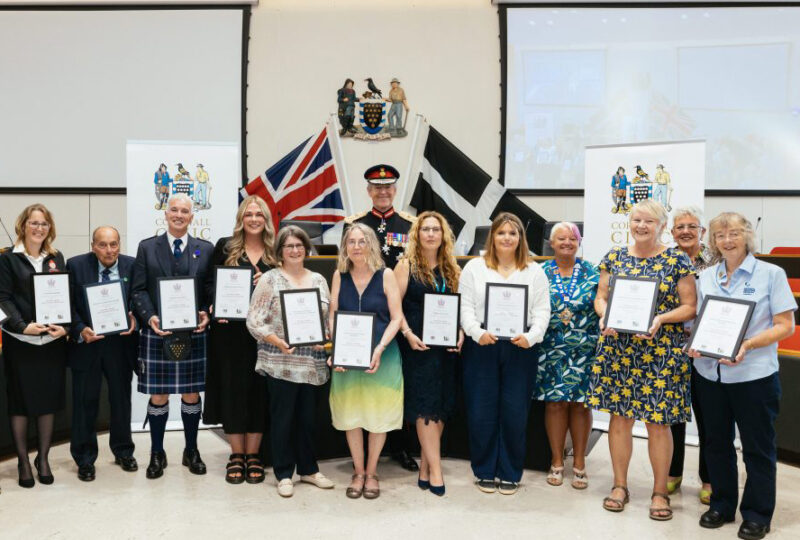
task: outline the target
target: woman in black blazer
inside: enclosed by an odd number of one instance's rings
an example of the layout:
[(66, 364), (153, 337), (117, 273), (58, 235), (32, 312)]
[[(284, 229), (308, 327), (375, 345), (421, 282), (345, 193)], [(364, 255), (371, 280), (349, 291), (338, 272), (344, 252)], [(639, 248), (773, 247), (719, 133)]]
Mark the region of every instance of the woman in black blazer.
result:
[(54, 480), (48, 459), (53, 430), (55, 413), (63, 409), (65, 404), (66, 328), (59, 325), (34, 323), (34, 303), (31, 275), (35, 273), (66, 271), (63, 255), (51, 246), (57, 233), (51, 213), (42, 204), (33, 204), (24, 209), (16, 220), (15, 231), (17, 239), (13, 250), (0, 256), (0, 305), (8, 317), (2, 328), (3, 352), (7, 382), (8, 410), (11, 421), (12, 433), (18, 456), (19, 486), (33, 488), (34, 480), (28, 456), (27, 441), (28, 417), (36, 417), (39, 437), (38, 454), (34, 461), (41, 484), (51, 484)]

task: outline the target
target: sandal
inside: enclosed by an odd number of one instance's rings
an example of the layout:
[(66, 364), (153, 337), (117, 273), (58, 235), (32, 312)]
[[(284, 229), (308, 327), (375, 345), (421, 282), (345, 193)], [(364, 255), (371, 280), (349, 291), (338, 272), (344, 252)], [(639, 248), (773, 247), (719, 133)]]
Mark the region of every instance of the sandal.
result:
[(246, 481), (250, 484), (255, 484), (263, 482), (265, 478), (265, 469), (258, 455), (259, 454), (247, 454), (246, 457), (247, 466), (246, 473)]
[[(651, 505), (649, 511), (649, 517), (654, 520), (659, 521), (664, 521), (671, 520), (673, 516), (673, 510), (668, 506), (665, 508), (657, 508)], [(660, 497), (667, 501), (667, 505), (670, 505), (670, 497), (665, 493), (653, 492), (651, 496), (651, 502), (656, 497)]]
[[(380, 487), (374, 488), (368, 488), (364, 487), (363, 493), (364, 499), (377, 499), (380, 495)], [(366, 476), (366, 480), (375, 480), (377, 484), (379, 478), (377, 474), (374, 475), (368, 474)]]
[[(351, 478), (351, 486), (347, 487), (346, 492), (347, 497), (352, 499), (356, 499), (361, 497), (364, 489), (364, 482), (365, 476), (362, 474), (353, 474)], [(360, 488), (352, 487), (352, 483), (356, 481), (356, 480), (360, 480)]]
[(588, 488), (588, 477), (586, 473), (585, 469), (578, 469), (573, 466), (573, 471), (574, 475), (573, 480), (571, 484), (574, 489), (581, 490)]
[(712, 491), (711, 489), (705, 490), (707, 489), (701, 489), (699, 493), (699, 499), (701, 503), (702, 504), (706, 505), (710, 505), (710, 503)]
[(231, 484), (242, 484), (245, 480), (244, 476), (245, 470), (245, 455), (240, 453), (234, 453), (229, 455), (229, 461), (226, 467), (225, 481)]
[(551, 466), (546, 479), (547, 483), (552, 486), (559, 486), (563, 484), (563, 474), (564, 466), (557, 467)]
[(682, 476), (678, 476), (671, 480), (668, 480), (667, 485), (667, 493), (670, 494), (674, 493), (678, 489), (679, 489), (682, 483)]
[(617, 485), (612, 486), (612, 492), (616, 489), (620, 489), (624, 491), (625, 495), (624, 499), (615, 498), (610, 496), (604, 498), (603, 503), (603, 508), (611, 512), (622, 512), (625, 506), (630, 500), (630, 495), (627, 486)]

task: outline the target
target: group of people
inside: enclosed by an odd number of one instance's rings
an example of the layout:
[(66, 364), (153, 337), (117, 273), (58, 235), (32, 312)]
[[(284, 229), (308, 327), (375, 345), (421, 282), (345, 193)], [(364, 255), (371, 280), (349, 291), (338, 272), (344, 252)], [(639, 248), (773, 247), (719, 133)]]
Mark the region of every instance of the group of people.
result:
[[(654, 483), (649, 515), (654, 520), (672, 519), (669, 494), (681, 486), (685, 425), (694, 409), (700, 436), (700, 499), (711, 507), (699, 520), (702, 527), (715, 528), (734, 520), (739, 495), (733, 425), (738, 426), (748, 478), (740, 505), (742, 538), (761, 538), (768, 532), (775, 505), (776, 449), (774, 424), (780, 397), (776, 343), (793, 333), (795, 302), (783, 270), (755, 258), (753, 226), (740, 213), (722, 213), (709, 223), (708, 246), (700, 243), (706, 228), (696, 208), (675, 210), (672, 229), (675, 248), (661, 243), (669, 217), (662, 204), (647, 199), (629, 210), (631, 245), (611, 249), (596, 267), (577, 256), (582, 238), (576, 225), (562, 221), (549, 236), (555, 257), (538, 265), (530, 257), (523, 224), (514, 214), (502, 213), (493, 220), (484, 253), (460, 268), (454, 255), (454, 235), (443, 215), (426, 211), (414, 218), (393, 208), (397, 170), (381, 164), (364, 173), (373, 209), (348, 218), (331, 287), (325, 277), (305, 267), (312, 245), (304, 230), (290, 225), (275, 233), (267, 205), (257, 196), (246, 197), (238, 209), (233, 234), (212, 245), (187, 233), (193, 217), (191, 198), (178, 194), (166, 201), (167, 233), (141, 241), (135, 259), (121, 254), (119, 233), (111, 226), (93, 232), (91, 253), (65, 260), (53, 245), (56, 236), (53, 215), (40, 203), (25, 208), (16, 223), (17, 244), (0, 258), (0, 306), (9, 317), (3, 325), (3, 345), (11, 422), (21, 486), (35, 485), (27, 447), (27, 418), (36, 418), (40, 444), (34, 464), (40, 483), (54, 482), (48, 459), (54, 413), (63, 408), (65, 366), (73, 371), (72, 453), (81, 480), (94, 480), (97, 454), (96, 421), (102, 375), (108, 380), (111, 409), (110, 443), (116, 462), (126, 472), (138, 469), (130, 429), (130, 384), (135, 371), (140, 392), (151, 395), (147, 410), (151, 444), (147, 478), (162, 477), (167, 461), (163, 446), (171, 394), (180, 394), (185, 443), (182, 462), (194, 475), (207, 472), (197, 447), (198, 422), (222, 425), (232, 449), (224, 478), (231, 484), (263, 482), (266, 472), (259, 453), (267, 413), (272, 464), (280, 496), (293, 495), (295, 471), (303, 482), (325, 489), (335, 484), (319, 471), (313, 446), (317, 388), (330, 380), (329, 405), (334, 428), (344, 431), (354, 466), (346, 497), (379, 498), (378, 459), (389, 434), (414, 427), (421, 448), (418, 487), (440, 496), (446, 494), (439, 447), (444, 426), (456, 409), (457, 383), (462, 380), (472, 470), (482, 493), (516, 494), (523, 471), (530, 399), (546, 401), (545, 424), (553, 459), (545, 481), (555, 487), (564, 483), (566, 433), (570, 434), (573, 449), (572, 488), (585, 489), (589, 483), (585, 457), (594, 409), (610, 413), (608, 440), (615, 482), (601, 506), (611, 512), (622, 512), (630, 498), (627, 481), (634, 421), (645, 422)], [(328, 338), (336, 311), (374, 313), (374, 349), (368, 370), (333, 369), (324, 345), (290, 347), (287, 341), (279, 293), (294, 289), (318, 289)], [(755, 311), (736, 357), (717, 361), (687, 349), (687, 335), (704, 297), (711, 295), (755, 301)], [(655, 278), (659, 283), (652, 326), (640, 334), (621, 333), (603, 324), (611, 276)], [(161, 330), (158, 314), (158, 279), (165, 276), (193, 276), (198, 282), (198, 328), (185, 334)], [(99, 337), (90, 327), (84, 285), (121, 280), (131, 308), (130, 330), (120, 335)], [(69, 327), (34, 322), (31, 273), (67, 271), (71, 274), (73, 316)], [(254, 290), (246, 321), (213, 319), (214, 266), (252, 267)], [(452, 349), (428, 347), (422, 338), (422, 312), (425, 293), (460, 293), (460, 338)], [(509, 339), (496, 336), (485, 325), (487, 283), (527, 288), (526, 329)], [(177, 362), (168, 351), (178, 338), (191, 350)]]

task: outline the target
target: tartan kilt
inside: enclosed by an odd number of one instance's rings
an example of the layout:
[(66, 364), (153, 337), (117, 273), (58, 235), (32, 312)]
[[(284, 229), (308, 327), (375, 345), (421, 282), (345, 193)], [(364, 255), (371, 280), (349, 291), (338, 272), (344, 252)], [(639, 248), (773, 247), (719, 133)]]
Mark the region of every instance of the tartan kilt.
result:
[(150, 328), (144, 328), (140, 334), (139, 345), (138, 363), (140, 369), (137, 388), (140, 393), (151, 395), (156, 394), (176, 394), (200, 392), (205, 391), (207, 332), (197, 334), (192, 332), (192, 348), (189, 357), (182, 361), (173, 361), (165, 359), (163, 351), (163, 338), (154, 333)]

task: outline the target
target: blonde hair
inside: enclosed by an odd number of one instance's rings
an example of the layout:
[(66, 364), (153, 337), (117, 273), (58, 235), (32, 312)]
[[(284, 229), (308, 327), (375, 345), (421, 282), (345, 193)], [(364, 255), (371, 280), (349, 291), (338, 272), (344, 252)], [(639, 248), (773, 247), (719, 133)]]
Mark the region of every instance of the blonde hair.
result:
[(40, 211), (44, 216), (45, 220), (49, 225), (48, 233), (41, 246), (41, 250), (49, 255), (55, 255), (58, 251), (51, 246), (56, 237), (56, 227), (51, 213), (42, 203), (35, 203), (26, 207), (19, 215), (15, 223), (15, 233), (17, 237), (17, 245), (21, 244), (24, 246), (26, 237), (25, 228), (27, 222), (34, 211)]
[(754, 253), (756, 249), (755, 231), (750, 221), (741, 214), (736, 212), (723, 212), (711, 220), (709, 224), (709, 231), (708, 235), (709, 247), (716, 258), (721, 259), (722, 255), (716, 243), (715, 234), (723, 229), (741, 229), (745, 237), (747, 253)]
[(409, 243), (403, 258), (408, 261), (410, 273), (419, 281), (435, 287), (435, 278), (433, 269), (429, 267), (427, 259), (423, 255), (421, 242), (419, 241), (420, 231), (423, 221), (429, 218), (435, 218), (439, 223), (442, 230), (442, 242), (437, 251), (437, 263), (441, 274), (452, 291), (457, 290), (460, 273), (460, 268), (457, 263), (454, 255), (455, 247), (455, 241), (453, 233), (446, 219), (436, 211), (426, 211), (418, 215), (409, 232)]
[(247, 207), (251, 204), (256, 204), (264, 217), (265, 225), (261, 239), (264, 246), (264, 252), (260, 261), (272, 266), (276, 265), (273, 246), (275, 237), (274, 228), (271, 215), (267, 206), (263, 199), (255, 195), (244, 198), (237, 211), (235, 224), (232, 236), (225, 245), (224, 252), (227, 256), (225, 262), (225, 266), (238, 266), (240, 258), (244, 257), (246, 252), (245, 247), (244, 217)]
[(523, 269), (527, 267), (529, 259), (527, 240), (524, 227), (521, 221), (516, 215), (506, 212), (502, 212), (493, 220), (486, 243), (484, 258), (488, 267), (496, 270), (498, 266), (498, 260), (494, 243), (494, 239), (495, 235), (500, 228), (507, 223), (511, 224), (517, 231), (519, 237), (519, 241), (515, 257), (515, 264), (518, 269)]
[(349, 272), (353, 268), (353, 263), (347, 254), (347, 242), (354, 231), (361, 231), (365, 238), (366, 244), (366, 262), (370, 270), (374, 272), (385, 266), (381, 253), (376, 234), (372, 229), (361, 223), (354, 223), (348, 227), (343, 235), (340, 247), (337, 265), (337, 270), (341, 273)]
[(638, 212), (642, 212), (647, 214), (654, 218), (658, 219), (662, 230), (666, 226), (669, 217), (667, 211), (661, 203), (649, 199), (645, 199), (637, 203), (631, 208), (629, 216), (629, 226), (633, 218), (634, 213)]

